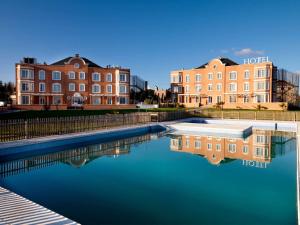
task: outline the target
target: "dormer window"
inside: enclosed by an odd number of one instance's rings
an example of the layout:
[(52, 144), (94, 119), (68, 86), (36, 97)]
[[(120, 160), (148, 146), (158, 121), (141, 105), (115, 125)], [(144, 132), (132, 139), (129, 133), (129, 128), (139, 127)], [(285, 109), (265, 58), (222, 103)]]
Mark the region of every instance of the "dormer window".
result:
[(80, 66), (80, 64), (79, 63), (75, 63), (74, 66), (74, 68), (78, 69)]

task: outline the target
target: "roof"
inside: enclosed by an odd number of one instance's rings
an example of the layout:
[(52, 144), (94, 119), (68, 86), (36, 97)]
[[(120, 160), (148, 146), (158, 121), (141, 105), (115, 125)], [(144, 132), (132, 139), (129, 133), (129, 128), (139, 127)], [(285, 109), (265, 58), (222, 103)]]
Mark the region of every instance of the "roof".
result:
[[(64, 65), (68, 63), (70, 59), (75, 58), (78, 56), (74, 56), (76, 57), (68, 57), (56, 62), (55, 62), (50, 65)], [(94, 67), (103, 68), (100, 66), (88, 59), (83, 57), (79, 57), (79, 55), (78, 58), (79, 58), (85, 61), (85, 62), (88, 66), (89, 67)]]
[[(239, 65), (239, 64), (235, 62), (230, 59), (226, 58), (221, 58), (223, 57), (219, 58), (218, 58), (224, 65), (225, 63), (225, 66)], [(208, 62), (196, 68), (197, 69), (205, 68), (206, 65), (208, 65)]]

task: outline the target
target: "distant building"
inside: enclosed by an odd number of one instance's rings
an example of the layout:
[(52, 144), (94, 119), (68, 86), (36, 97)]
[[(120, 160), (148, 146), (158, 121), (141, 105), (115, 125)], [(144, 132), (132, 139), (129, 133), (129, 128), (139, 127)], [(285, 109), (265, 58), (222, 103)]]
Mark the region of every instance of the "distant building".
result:
[(148, 82), (139, 77), (140, 76), (135, 75), (131, 75), (130, 80), (130, 89), (135, 92), (138, 92), (147, 90)]
[(224, 108), (254, 108), (260, 105), (270, 109), (280, 109), (280, 102), (285, 102), (291, 105), (298, 105), (299, 89), (299, 74), (288, 72), (285, 70), (279, 69), (270, 62), (267, 57), (260, 57), (258, 58), (253, 58), (244, 61), (244, 64), (239, 64), (227, 58), (216, 58), (196, 68), (171, 71), (171, 81), (172, 101), (183, 105), (187, 107), (197, 107), (201, 106), (208, 107), (212, 107), (218, 104), (222, 104)]
[(123, 108), (133, 107), (129, 105), (130, 91), (130, 69), (109, 66), (105, 67), (101, 67), (90, 60), (77, 54), (74, 56), (68, 57), (48, 65), (46, 63), (42, 64), (37, 63), (37, 60), (33, 58), (24, 58), (21, 62), (16, 64), (16, 107), (23, 109), (39, 109), (48, 108), (65, 109), (75, 107), (80, 107), (86, 109), (100, 109)]

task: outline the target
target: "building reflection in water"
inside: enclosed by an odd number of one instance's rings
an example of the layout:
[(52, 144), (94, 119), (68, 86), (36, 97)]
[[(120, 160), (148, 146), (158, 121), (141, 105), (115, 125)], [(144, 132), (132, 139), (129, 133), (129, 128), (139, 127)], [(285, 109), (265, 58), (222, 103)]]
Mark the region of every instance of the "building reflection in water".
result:
[(63, 151), (60, 151), (48, 154), (31, 157), (29, 158), (11, 161), (3, 162), (0, 163), (0, 177), (4, 177), (21, 173), (41, 168), (50, 166), (61, 163), (67, 164), (75, 168), (79, 168), (102, 156), (114, 157), (115, 158), (125, 154), (129, 154), (131, 146), (133, 145), (160, 137), (164, 133), (150, 133), (148, 134), (134, 137), (112, 141), (107, 143), (95, 144)]
[(204, 136), (203, 134), (195, 135), (188, 135), (181, 133), (170, 134), (170, 149), (173, 151), (191, 153), (205, 157), (211, 164), (218, 165), (238, 159), (242, 160), (242, 165), (261, 168), (266, 168), (267, 166), (276, 155), (282, 155), (290, 151), (294, 151), (296, 148), (296, 142), (295, 135), (292, 133), (269, 131), (271, 130), (253, 130), (252, 134), (246, 138), (226, 137), (218, 136), (217, 134), (214, 136)]

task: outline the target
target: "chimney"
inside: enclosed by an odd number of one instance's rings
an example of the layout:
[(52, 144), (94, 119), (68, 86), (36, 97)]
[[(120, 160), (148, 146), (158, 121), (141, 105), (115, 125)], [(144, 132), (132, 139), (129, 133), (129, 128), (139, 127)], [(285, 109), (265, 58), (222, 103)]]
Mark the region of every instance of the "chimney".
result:
[(74, 55), (76, 56), (75, 57), (79, 58), (80, 57), (78, 53)]

